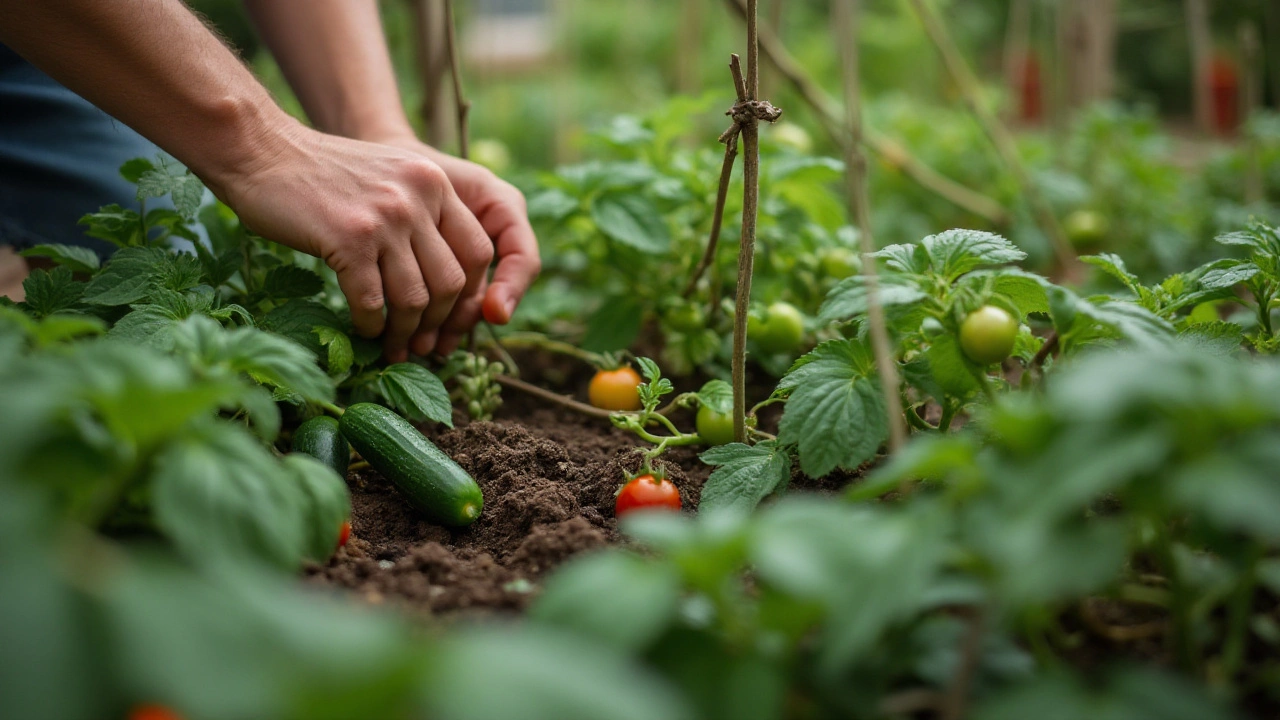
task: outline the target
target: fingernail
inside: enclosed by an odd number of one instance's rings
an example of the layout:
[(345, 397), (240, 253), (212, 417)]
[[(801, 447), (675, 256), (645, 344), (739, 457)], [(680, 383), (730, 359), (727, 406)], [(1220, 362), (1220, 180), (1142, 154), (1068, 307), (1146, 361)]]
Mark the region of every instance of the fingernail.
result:
[(516, 299), (512, 297), (508, 297), (505, 301), (504, 306), (506, 314), (509, 319), (514, 313), (516, 306)]

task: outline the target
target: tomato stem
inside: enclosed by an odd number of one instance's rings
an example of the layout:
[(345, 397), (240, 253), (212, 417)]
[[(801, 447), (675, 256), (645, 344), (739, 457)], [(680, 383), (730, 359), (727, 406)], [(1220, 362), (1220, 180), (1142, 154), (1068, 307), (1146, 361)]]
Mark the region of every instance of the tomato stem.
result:
[(340, 418), (345, 413), (345, 409), (333, 403), (325, 401), (316, 401), (317, 405), (331, 414)]

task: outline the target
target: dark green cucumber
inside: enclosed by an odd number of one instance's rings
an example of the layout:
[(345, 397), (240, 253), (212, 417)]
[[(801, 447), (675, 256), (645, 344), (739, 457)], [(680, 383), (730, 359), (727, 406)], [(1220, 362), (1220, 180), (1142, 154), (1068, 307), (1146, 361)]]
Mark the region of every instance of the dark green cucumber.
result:
[(350, 457), (351, 446), (341, 433), (339, 423), (336, 419), (328, 416), (318, 416), (302, 423), (295, 432), (292, 439), (292, 450), (310, 455), (336, 471), (341, 478), (346, 478)]
[(445, 526), (463, 526), (471, 524), (479, 517), (483, 506), (483, 498), (479, 486), (469, 474), (425, 437), (407, 421), (390, 409), (371, 403), (359, 403), (347, 408), (340, 421), (341, 433), (371, 466), (397, 486), (428, 519)]

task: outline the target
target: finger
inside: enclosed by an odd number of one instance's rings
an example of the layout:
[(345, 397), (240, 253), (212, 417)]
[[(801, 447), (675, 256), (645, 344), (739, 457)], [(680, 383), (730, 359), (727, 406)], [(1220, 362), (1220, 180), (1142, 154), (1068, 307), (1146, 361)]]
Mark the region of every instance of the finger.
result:
[(439, 335), (435, 345), (435, 350), (442, 355), (447, 355), (455, 350), (464, 336), (473, 330), (481, 318), (482, 302), (487, 283), (482, 283), (475, 293), (459, 300), (450, 316), (441, 327)]
[(449, 247), (433, 229), (427, 229), (426, 236), (415, 234), (412, 243), (413, 250), (430, 295), (429, 301), (420, 318), (419, 323), (412, 334), (417, 338), (437, 330), (449, 316), (459, 296), (467, 284), (467, 278), (462, 268)]
[(513, 187), (507, 186), (507, 191), (498, 194), (498, 198), (476, 209), (484, 230), (494, 239), (498, 264), (483, 300), (483, 315), (486, 320), (495, 324), (504, 324), (509, 321), (518, 303), (541, 270), (537, 239), (528, 220), (524, 197)]
[(463, 296), (474, 294), (485, 280), (495, 253), (494, 241), (475, 215), (451, 189), (444, 197), (438, 229), (466, 276), (466, 283), (461, 292)]
[(397, 248), (387, 252), (380, 263), (387, 302), (387, 315), (384, 336), (384, 352), (389, 362), (401, 362), (407, 359), (409, 339), (420, 325), (425, 311), (431, 299), (429, 288), (424, 281), (421, 267), (409, 248)]
[(353, 325), (357, 333), (366, 338), (373, 338), (382, 333), (385, 324), (384, 311), (385, 298), (382, 278), (377, 262), (366, 262), (352, 265), (330, 264), (336, 273), (339, 287), (348, 301)]

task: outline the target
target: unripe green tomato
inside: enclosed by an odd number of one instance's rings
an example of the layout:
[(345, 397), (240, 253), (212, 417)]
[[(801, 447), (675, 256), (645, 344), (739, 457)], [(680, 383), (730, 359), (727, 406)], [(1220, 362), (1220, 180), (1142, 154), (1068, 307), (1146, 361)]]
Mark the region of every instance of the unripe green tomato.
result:
[(721, 413), (717, 412), (707, 405), (701, 405), (697, 413), (695, 423), (699, 436), (709, 445), (723, 445), (734, 441), (734, 425), (731, 413)]
[(684, 303), (670, 308), (664, 316), (667, 324), (671, 329), (687, 334), (705, 328), (705, 317), (701, 307), (691, 303)]
[(1006, 310), (992, 305), (987, 305), (969, 314), (961, 323), (959, 335), (960, 346), (965, 355), (973, 362), (984, 366), (1000, 362), (1010, 355), (1014, 346), (1018, 329), (1018, 322)]
[(1077, 210), (1068, 215), (1063, 224), (1063, 228), (1073, 246), (1080, 248), (1096, 248), (1104, 243), (1109, 229), (1109, 224), (1106, 217), (1097, 211), (1089, 210)]
[(861, 263), (857, 254), (850, 250), (843, 248), (825, 248), (818, 252), (819, 262), (823, 272), (826, 276), (837, 280), (847, 278), (861, 271)]
[[(804, 317), (797, 308), (787, 302), (777, 302), (768, 306), (763, 317), (757, 322), (753, 337), (758, 346), (767, 352), (778, 354), (795, 352), (800, 346), (804, 337)], [(749, 321), (749, 334), (753, 333)]]
[(945, 328), (941, 322), (935, 317), (927, 317), (922, 321), (920, 329), (923, 334), (931, 338), (936, 337), (946, 331)]
[(788, 122), (776, 123), (770, 130), (769, 134), (778, 145), (790, 148), (801, 154), (809, 154), (812, 150), (812, 141), (808, 132), (798, 125)]
[(500, 174), (507, 172), (511, 168), (512, 162), (511, 154), (506, 144), (496, 139), (478, 139), (470, 142), (469, 154), (472, 161), (484, 166), (495, 173)]

